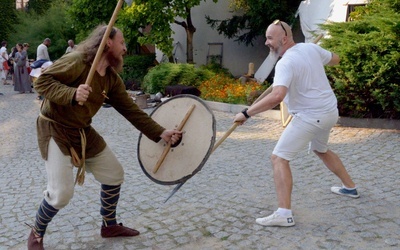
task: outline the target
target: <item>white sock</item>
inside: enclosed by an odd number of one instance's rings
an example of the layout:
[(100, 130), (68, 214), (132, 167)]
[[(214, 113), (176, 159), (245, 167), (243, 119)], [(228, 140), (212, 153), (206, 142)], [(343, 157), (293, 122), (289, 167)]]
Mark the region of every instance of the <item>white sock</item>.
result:
[(278, 208), (276, 212), (281, 216), (284, 217), (291, 217), (292, 215), (292, 211), (291, 209), (279, 208)]
[(343, 184), (343, 188), (344, 188), (348, 190), (355, 190), (356, 188), (357, 187), (351, 188), (349, 188), (344, 185)]

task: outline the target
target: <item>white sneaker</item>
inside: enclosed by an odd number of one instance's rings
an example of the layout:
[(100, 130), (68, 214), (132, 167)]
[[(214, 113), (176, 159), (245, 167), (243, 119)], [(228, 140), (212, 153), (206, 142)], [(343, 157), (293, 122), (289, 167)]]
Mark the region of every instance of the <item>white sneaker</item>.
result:
[(273, 214), (267, 217), (259, 218), (256, 219), (256, 223), (257, 223), (264, 226), (278, 226), (287, 227), (294, 226), (295, 224), (295, 222), (293, 216), (288, 217), (284, 217), (280, 215), (276, 212), (273, 213)]

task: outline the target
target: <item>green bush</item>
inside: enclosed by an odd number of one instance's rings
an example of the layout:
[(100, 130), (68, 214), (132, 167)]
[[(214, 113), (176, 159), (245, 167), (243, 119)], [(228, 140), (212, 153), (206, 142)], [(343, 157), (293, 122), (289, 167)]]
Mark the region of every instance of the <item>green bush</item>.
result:
[(151, 69), (148, 73), (144, 78), (142, 85), (142, 90), (150, 94), (154, 94), (158, 92), (165, 93), (165, 86), (174, 85), (181, 84), (181, 85), (197, 87), (205, 80), (208, 79), (214, 75), (211, 71), (197, 68), (192, 64), (186, 64), (162, 63)]
[(216, 74), (222, 74), (230, 77), (233, 78), (233, 76), (230, 71), (226, 68), (225, 68), (220, 64), (218, 63), (214, 60), (212, 60), (210, 64), (200, 66), (200, 68), (204, 70), (208, 70)]
[(147, 54), (143, 55), (136, 55), (126, 56), (124, 59), (124, 71), (120, 74), (122, 79), (123, 79), (127, 89), (134, 89), (140, 87), (144, 77), (146, 75), (150, 68), (154, 66), (155, 58), (155, 54)]
[(321, 26), (328, 31), (331, 37), (322, 41), (322, 46), (340, 55), (341, 61), (339, 65), (334, 67), (327, 67), (327, 73), (338, 99), (339, 115), (362, 118), (385, 118), (400, 119), (400, 46), (399, 42), (400, 24), (399, 4), (395, 5), (392, 0), (384, 0), (380, 1), (373, 1), (366, 7), (361, 7), (351, 14), (353, 21), (345, 23), (336, 23)]

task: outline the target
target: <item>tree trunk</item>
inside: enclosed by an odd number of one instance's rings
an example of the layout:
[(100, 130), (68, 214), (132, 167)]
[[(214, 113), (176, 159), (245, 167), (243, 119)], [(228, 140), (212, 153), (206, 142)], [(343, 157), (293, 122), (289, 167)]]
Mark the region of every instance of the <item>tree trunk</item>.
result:
[(193, 52), (193, 39), (194, 33), (196, 30), (196, 29), (193, 25), (191, 17), (191, 9), (187, 7), (186, 6), (186, 11), (187, 15), (186, 22), (182, 21), (182, 22), (175, 20), (174, 22), (179, 25), (180, 25), (185, 29), (187, 37), (186, 49), (187, 63), (191, 63), (192, 64), (194, 63)]
[(191, 63), (192, 64), (194, 63), (193, 52), (194, 51), (193, 46), (193, 37), (196, 30), (196, 28), (194, 27), (192, 22), (190, 8), (186, 8), (186, 10), (188, 14), (186, 21), (187, 21), (187, 25), (185, 28), (187, 36), (187, 53), (186, 51), (187, 57), (187, 63)]

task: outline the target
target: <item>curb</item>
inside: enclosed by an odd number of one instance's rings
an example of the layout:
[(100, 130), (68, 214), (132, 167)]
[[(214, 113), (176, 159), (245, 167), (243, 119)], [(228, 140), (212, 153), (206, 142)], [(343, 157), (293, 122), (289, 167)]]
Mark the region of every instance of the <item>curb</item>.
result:
[(345, 127), (353, 127), (364, 128), (385, 129), (389, 129), (400, 130), (400, 120), (385, 119), (371, 118), (355, 118), (343, 117), (339, 117), (339, 119), (337, 125)]
[[(400, 130), (400, 120), (385, 119), (381, 119), (375, 118), (377, 119), (365, 118), (359, 118), (339, 117), (337, 124), (337, 126), (348, 127), (362, 128), (383, 129), (389, 129)], [(228, 112), (236, 114), (240, 112), (245, 108), (250, 106), (244, 105), (231, 104), (209, 101), (205, 101), (210, 108), (210, 109), (223, 112)], [(280, 110), (269, 110), (263, 113), (256, 116), (262, 117), (266, 117), (277, 120), (281, 119)]]

